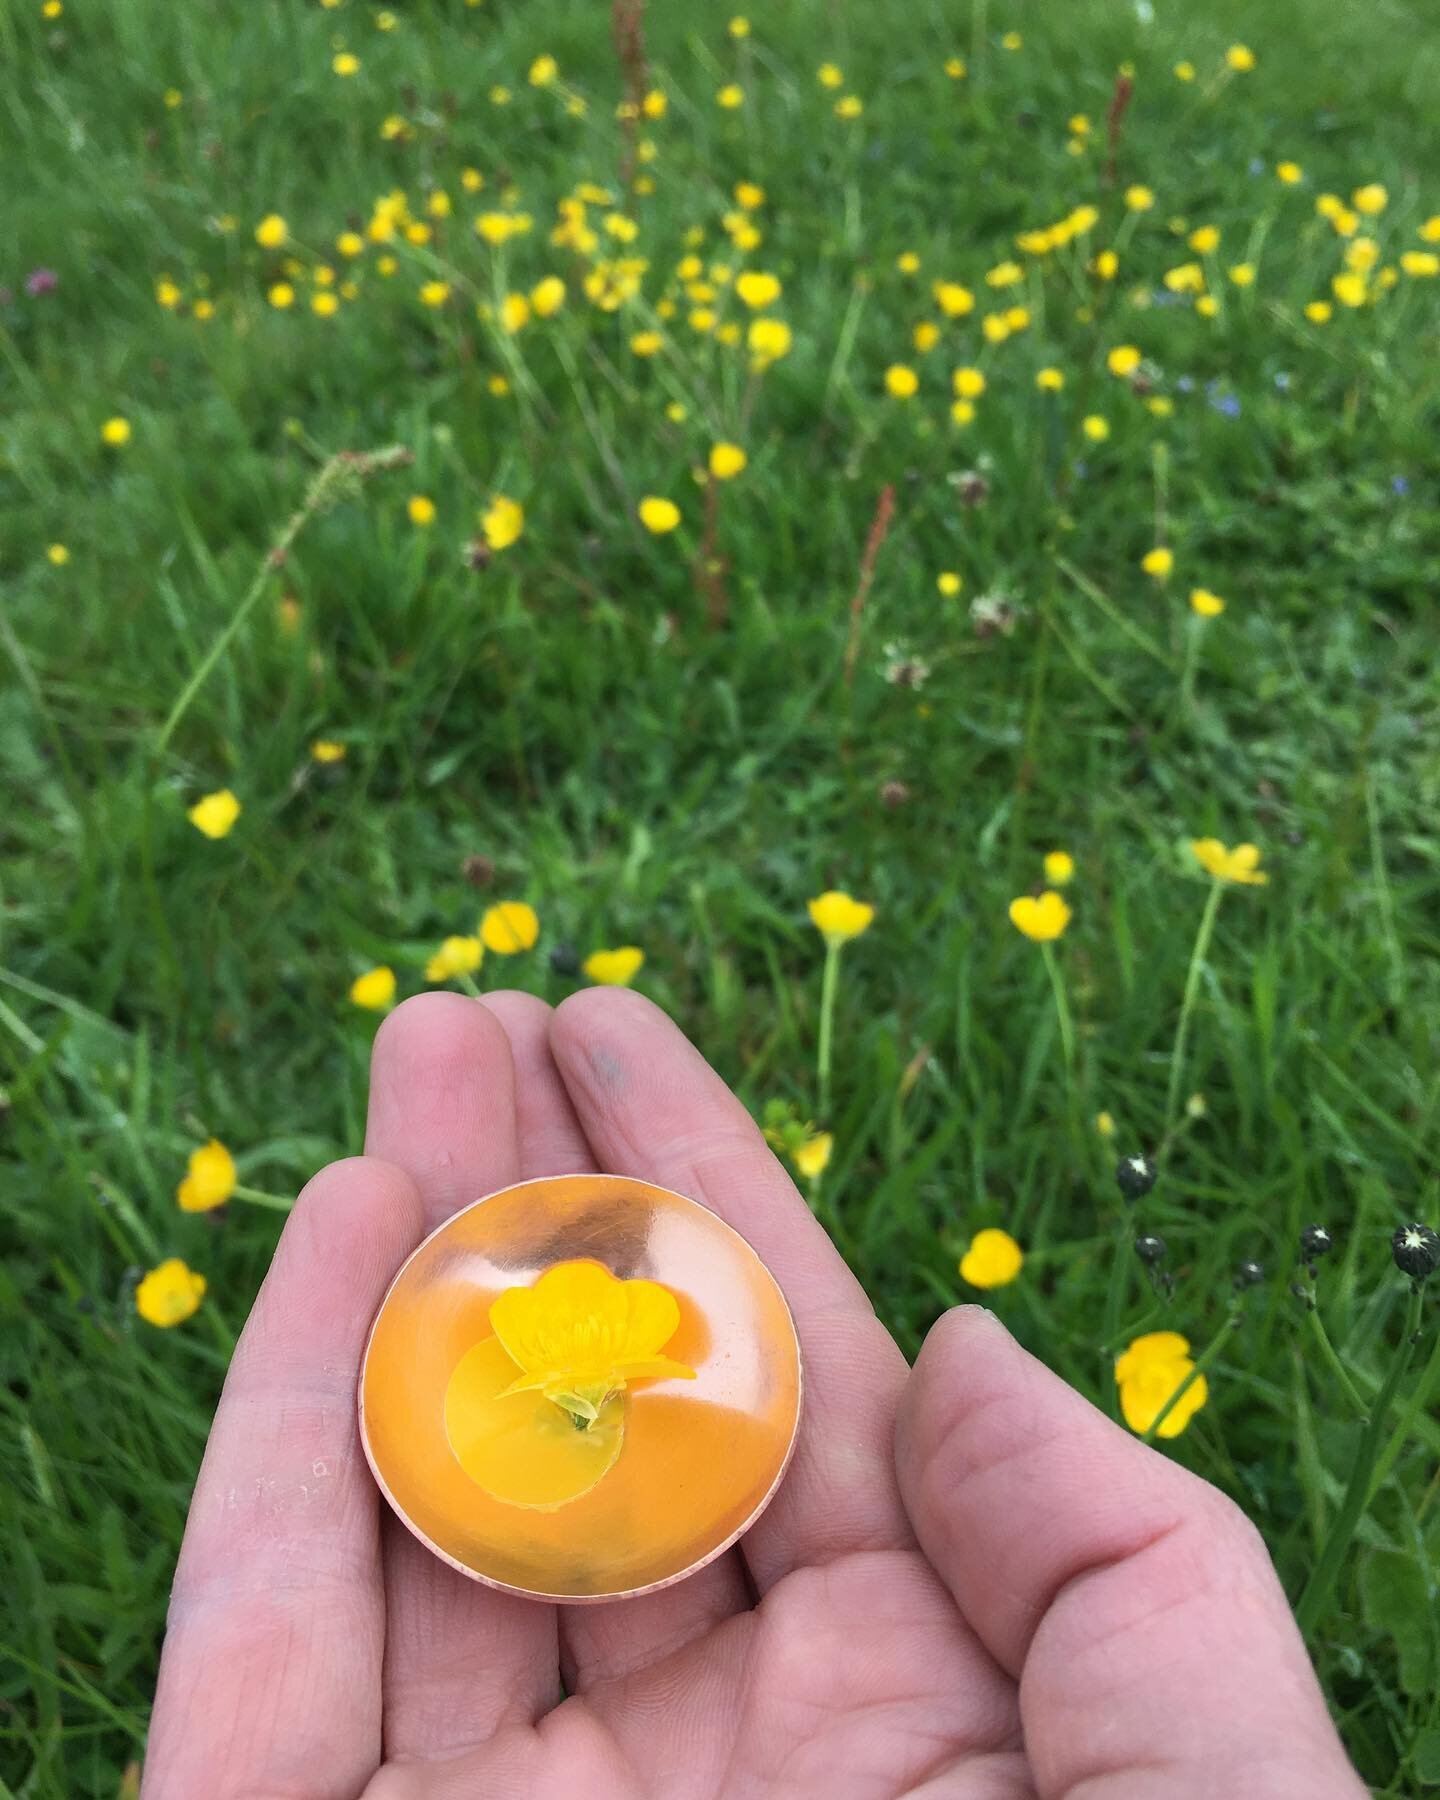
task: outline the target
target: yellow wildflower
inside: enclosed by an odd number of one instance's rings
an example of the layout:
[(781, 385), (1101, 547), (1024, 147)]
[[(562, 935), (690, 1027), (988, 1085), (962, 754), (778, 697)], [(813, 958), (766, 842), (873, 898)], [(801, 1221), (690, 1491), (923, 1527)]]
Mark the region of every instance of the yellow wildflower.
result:
[(568, 1411), (581, 1426), (594, 1422), (609, 1397), (637, 1379), (694, 1379), (694, 1369), (659, 1354), (680, 1327), (680, 1307), (669, 1290), (648, 1279), (620, 1280), (598, 1262), (577, 1259), (551, 1266), (529, 1287), (508, 1288), (490, 1305), (489, 1318), (498, 1340), (521, 1372), (500, 1397), (534, 1390)]
[(597, 949), (584, 959), (582, 969), (587, 978), (600, 985), (628, 986), (644, 964), (645, 958), (643, 950), (633, 945), (611, 949)]
[(147, 1323), (161, 1327), (169, 1327), (181, 1323), (196, 1311), (206, 1290), (205, 1277), (191, 1270), (180, 1258), (169, 1258), (147, 1272), (136, 1288), (135, 1302), (138, 1313)]
[(129, 442), (132, 435), (132, 428), (128, 420), (117, 415), (105, 421), (101, 428), (101, 438), (106, 445), (113, 448), (123, 447)]
[(187, 819), (207, 838), (218, 840), (228, 835), (241, 813), (241, 804), (232, 791), (227, 788), (205, 795), (187, 810)]
[(176, 1196), (180, 1209), (189, 1212), (207, 1211), (226, 1203), (234, 1193), (237, 1182), (236, 1166), (229, 1150), (217, 1139), (213, 1138), (193, 1151), (188, 1158), (187, 1173), (178, 1186)]
[(58, 567), (63, 566), (70, 561), (70, 552), (67, 546), (62, 543), (57, 542), (49, 545), (46, 551), (47, 560), (54, 566)]
[(677, 504), (665, 497), (647, 495), (642, 498), (637, 509), (638, 517), (647, 530), (656, 535), (662, 535), (674, 530), (681, 521), (681, 514)]
[(1190, 605), (1196, 614), (1205, 618), (1218, 617), (1225, 609), (1225, 602), (1221, 597), (1202, 587), (1193, 588), (1190, 595)]
[(1158, 580), (1166, 580), (1173, 570), (1174, 560), (1173, 552), (1167, 546), (1156, 546), (1149, 551), (1141, 558), (1141, 566), (1144, 572)]
[(959, 1274), (969, 1285), (983, 1290), (1007, 1285), (1018, 1277), (1023, 1266), (1024, 1254), (1017, 1241), (1001, 1228), (985, 1228), (977, 1233), (959, 1263)]
[(360, 59), (351, 52), (342, 52), (336, 54), (332, 60), (332, 69), (335, 74), (343, 78), (354, 76), (359, 70), (361, 66)]
[(436, 983), (448, 981), (462, 974), (472, 975), (481, 967), (485, 948), (478, 936), (453, 935), (444, 940), (437, 951), (427, 960), (424, 973), (427, 982)]
[(1243, 843), (1230, 850), (1219, 839), (1205, 838), (1191, 841), (1190, 846), (1192, 852), (1206, 872), (1219, 881), (1250, 885), (1266, 885), (1270, 879), (1260, 868), (1261, 852), (1255, 844)]
[(918, 390), (918, 378), (914, 370), (907, 366), (896, 364), (887, 369), (884, 380), (887, 392), (893, 397), (904, 399), (912, 398)]
[(542, 87), (553, 85), (559, 73), (557, 61), (553, 55), (543, 54), (534, 59), (528, 72), (528, 79), (531, 86)]
[(1237, 43), (1230, 46), (1225, 53), (1225, 63), (1231, 71), (1243, 73), (1252, 71), (1256, 65), (1255, 53), (1242, 43)]
[(936, 585), (939, 592), (946, 597), (954, 597), (962, 591), (963, 585), (962, 577), (957, 572), (948, 570), (938, 573), (936, 580)]
[(1075, 865), (1073, 857), (1065, 850), (1053, 850), (1045, 855), (1043, 862), (1044, 872), (1047, 883), (1055, 889), (1067, 884), (1074, 877)]
[(288, 236), (288, 225), (280, 214), (272, 213), (267, 215), (257, 224), (254, 234), (257, 243), (268, 249), (275, 249), (284, 245)]
[(708, 464), (711, 475), (718, 480), (729, 480), (741, 473), (747, 465), (748, 459), (744, 448), (728, 442), (718, 442), (712, 448), (709, 455)]
[(1277, 177), (1284, 185), (1294, 185), (1299, 183), (1303, 176), (1302, 166), (1291, 160), (1284, 160), (1277, 164), (1275, 171)]
[(522, 504), (505, 494), (496, 494), (480, 516), (481, 531), (489, 548), (497, 553), (515, 544), (523, 532), (525, 517)]
[(740, 108), (743, 104), (744, 98), (743, 89), (737, 84), (731, 83), (722, 87), (716, 94), (716, 102), (722, 109), (733, 110)]
[[(1126, 1423), (1138, 1436), (1147, 1433), (1196, 1366), (1189, 1354), (1189, 1341), (1176, 1332), (1161, 1331), (1144, 1334), (1133, 1341), (1114, 1363), (1115, 1377), (1120, 1391), (1121, 1409)], [(1177, 1437), (1209, 1397), (1204, 1375), (1195, 1378), (1166, 1415), (1157, 1435), (1163, 1438)]]
[(381, 1011), (388, 1009), (393, 1002), (397, 987), (395, 973), (389, 966), (381, 965), (368, 970), (355, 979), (349, 990), (349, 997), (354, 1004), (366, 1010)]
[(1023, 935), (1035, 942), (1049, 942), (1058, 939), (1064, 932), (1072, 916), (1071, 910), (1060, 894), (1052, 889), (1046, 889), (1038, 898), (1028, 895), (1018, 897), (1009, 904), (1008, 913), (1010, 920)]
[(833, 1134), (825, 1131), (811, 1135), (795, 1146), (791, 1154), (794, 1165), (798, 1173), (807, 1180), (813, 1181), (818, 1179), (828, 1165), (833, 1151)]
[(483, 915), (479, 927), (479, 934), (485, 948), (499, 955), (516, 954), (530, 950), (538, 939), (540, 927), (537, 913), (529, 904), (521, 901), (503, 901), (490, 906)]
[(425, 495), (412, 495), (407, 502), (407, 511), (410, 522), (418, 527), (428, 527), (435, 519), (437, 511), (434, 501)]
[(1111, 373), (1119, 377), (1126, 377), (1134, 373), (1139, 367), (1142, 360), (1142, 355), (1139, 349), (1130, 345), (1121, 345), (1110, 350), (1107, 357), (1107, 365)]
[(1100, 415), (1091, 415), (1085, 417), (1082, 422), (1082, 431), (1086, 438), (1093, 442), (1104, 442), (1111, 435), (1111, 427), (1107, 419)]
[(310, 746), (310, 756), (318, 765), (331, 766), (344, 760), (347, 754), (347, 746), (341, 741), (321, 738), (314, 740)]
[(529, 298), (530, 307), (536, 317), (547, 318), (554, 316), (563, 306), (566, 296), (566, 284), (560, 277), (552, 275), (544, 278), (532, 289)]

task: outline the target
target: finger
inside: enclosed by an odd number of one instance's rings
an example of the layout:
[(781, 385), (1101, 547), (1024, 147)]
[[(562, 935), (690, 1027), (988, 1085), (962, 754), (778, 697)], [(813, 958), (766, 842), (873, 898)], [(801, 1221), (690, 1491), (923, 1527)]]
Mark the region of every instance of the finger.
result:
[(994, 1317), (976, 1306), (947, 1313), (926, 1339), (902, 1405), (896, 1443), (901, 1486), (922, 1547), (993, 1656), (1020, 1681), (1022, 1720), (1031, 1765), (1040, 1794), (1084, 1792), (1098, 1800), (1143, 1794), (1351, 1797), (1364, 1793), (1348, 1767), (1264, 1544), (1242, 1513), (1215, 1489), (1135, 1440), (1019, 1347)]
[(372, 1315), (396, 1268), (417, 1242), (423, 1223), (419, 1194), (403, 1171), (368, 1158), (330, 1165), (310, 1182), (296, 1203), (232, 1362), (193, 1498), (172, 1595), (146, 1765), (146, 1800), (290, 1793), (335, 1797), (357, 1794), (378, 1765), (385, 1614), (376, 1490), (358, 1440), (355, 1397), (359, 1363)]
[(748, 1239), (775, 1275), (794, 1313), (805, 1364), (805, 1408), (792, 1466), (774, 1502), (743, 1540), (746, 1562), (761, 1593), (798, 1565), (856, 1551), (897, 1547), (912, 1541), (894, 1479), (891, 1445), (894, 1411), (906, 1374), (904, 1359), (872, 1311), (865, 1294), (769, 1150), (746, 1110), (667, 1016), (637, 993), (614, 989), (579, 992), (556, 1009), (551, 1045), (587, 1136), (605, 1168), (673, 1188), (710, 1206)]
[(595, 1170), (594, 1157), (549, 1049), (549, 1031), (552, 1008), (537, 996), (516, 990), (502, 990), (485, 995), (484, 1008), (498, 1019), (508, 1039), (514, 1076), (517, 1147), (521, 1178), (527, 1180), (560, 1174)]
[[(558, 1658), (554, 1610), (486, 1588), (439, 1561), (392, 1518), (386, 1532), (385, 1748), (389, 1757), (431, 1759), (452, 1755), (487, 1739), (506, 1722), (532, 1719), (558, 1699)], [(503, 1026), (482, 1004), (459, 995), (435, 993), (409, 1000), (389, 1016), (377, 1034), (373, 1053), (367, 1148), (410, 1171), (419, 1187), (431, 1229), (459, 1207), (520, 1178), (512, 1059)]]
[[(684, 1583), (618, 1606), (565, 1607), (560, 1614), (561, 1670), (568, 1692), (590, 1691), (602, 1683), (647, 1668), (750, 1604), (739, 1554), (731, 1551)], [(595, 1169), (596, 1163), (551, 1053), (549, 1038), (553, 1010), (538, 997), (515, 991), (488, 993), (484, 1005), (499, 1018), (508, 1036), (515, 1071), (522, 1179)]]

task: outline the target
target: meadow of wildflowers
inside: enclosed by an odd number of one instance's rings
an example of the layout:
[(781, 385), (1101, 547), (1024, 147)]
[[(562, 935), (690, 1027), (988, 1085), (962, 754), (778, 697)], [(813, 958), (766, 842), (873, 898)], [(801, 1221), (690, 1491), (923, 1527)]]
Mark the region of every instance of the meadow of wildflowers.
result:
[(1440, 1221), (1440, 614), (1440, 154), (1433, 127), (1440, 47), (1425, 0), (827, 6), (807, 0), (742, 17), (677, 5), (264, 0), (237, 10), (145, 0), (24, 0), (0, 10), (6, 198), (0, 264), (0, 1791), (42, 1796), (132, 1792), (175, 1550), (220, 1378), (292, 1196), (318, 1165), (359, 1146), (370, 1038), (388, 1008), (422, 990), (633, 984), (671, 1011), (743, 1097), (908, 1351), (946, 1305), (984, 1296), (1022, 1340), (1093, 1400), (1238, 1499), (1266, 1536), (1351, 1753), (1379, 1795), (1440, 1788), (1440, 1277), (1426, 1285)]

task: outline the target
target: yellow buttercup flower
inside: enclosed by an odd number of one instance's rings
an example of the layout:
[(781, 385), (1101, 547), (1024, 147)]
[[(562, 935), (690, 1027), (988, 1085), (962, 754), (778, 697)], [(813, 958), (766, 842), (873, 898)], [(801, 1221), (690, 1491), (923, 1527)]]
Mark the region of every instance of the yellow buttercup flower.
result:
[(904, 399), (912, 398), (918, 390), (918, 378), (914, 370), (907, 366), (896, 364), (887, 369), (884, 380), (887, 392), (893, 397)]
[(283, 246), (288, 236), (288, 225), (280, 214), (272, 213), (267, 215), (257, 224), (254, 234), (257, 243), (265, 248), (274, 249)]
[(532, 1286), (509, 1288), (492, 1303), (488, 1316), (497, 1338), (520, 1372), (499, 1397), (536, 1391), (564, 1409), (582, 1429), (593, 1423), (608, 1399), (635, 1380), (695, 1379), (694, 1369), (660, 1354), (680, 1327), (680, 1309), (674, 1295), (658, 1283), (643, 1279), (620, 1280), (598, 1262), (577, 1259), (549, 1267)]
[(913, 328), (912, 341), (916, 350), (923, 354), (932, 349), (939, 340), (941, 329), (932, 321), (921, 321)]
[(171, 1327), (189, 1318), (197, 1309), (206, 1290), (206, 1277), (193, 1271), (179, 1258), (170, 1258), (148, 1271), (138, 1285), (135, 1294), (137, 1312), (147, 1323), (161, 1327)]
[(1153, 189), (1141, 184), (1135, 184), (1125, 190), (1124, 200), (1127, 208), (1135, 212), (1141, 212), (1151, 209), (1156, 201)]
[(775, 302), (782, 294), (782, 284), (776, 276), (768, 272), (745, 270), (735, 280), (735, 292), (744, 304), (752, 310), (761, 311)]
[(836, 116), (844, 121), (860, 117), (864, 111), (863, 102), (859, 96), (851, 94), (842, 97), (836, 102), (833, 110)]
[[(1147, 1433), (1196, 1365), (1189, 1355), (1189, 1341), (1176, 1332), (1160, 1331), (1138, 1336), (1116, 1360), (1114, 1367), (1125, 1422), (1138, 1436)], [(1157, 1434), (1164, 1439), (1178, 1436), (1208, 1400), (1208, 1388), (1203, 1374), (1191, 1382), (1166, 1416)]]
[(954, 370), (952, 377), (952, 383), (955, 394), (962, 399), (975, 399), (984, 393), (986, 386), (986, 378), (980, 370), (969, 367), (962, 367)]
[(492, 551), (499, 552), (513, 545), (522, 534), (524, 527), (524, 508), (519, 502), (503, 494), (496, 494), (480, 517), (481, 530), (487, 544)]
[(349, 997), (354, 1004), (366, 1010), (384, 1011), (393, 1003), (397, 985), (394, 970), (382, 964), (367, 971), (355, 979), (349, 990)]
[(938, 281), (932, 285), (932, 293), (936, 303), (947, 317), (959, 317), (968, 315), (973, 309), (975, 303), (973, 292), (961, 284), (951, 281)]
[(534, 59), (528, 73), (528, 79), (531, 86), (542, 87), (553, 85), (558, 76), (558, 64), (553, 55), (543, 54)]
[(1230, 70), (1243, 73), (1252, 71), (1256, 65), (1256, 57), (1249, 47), (1240, 42), (1230, 46), (1225, 53), (1225, 62)]
[(1345, 306), (1354, 309), (1364, 305), (1369, 295), (1368, 281), (1363, 273), (1347, 271), (1336, 275), (1332, 280), (1331, 286), (1336, 298)]
[(438, 949), (427, 961), (424, 972), (427, 982), (437, 983), (451, 980), (460, 974), (472, 975), (480, 968), (485, 949), (479, 937), (455, 935), (446, 938)]
[(278, 310), (286, 310), (293, 305), (295, 298), (295, 289), (291, 283), (282, 281), (272, 284), (267, 291), (267, 299), (270, 305)]
[(1107, 357), (1107, 365), (1111, 373), (1119, 377), (1125, 377), (1134, 373), (1139, 367), (1143, 356), (1137, 347), (1130, 345), (1121, 345), (1110, 350)]
[(1062, 371), (1053, 367), (1048, 367), (1040, 369), (1036, 376), (1036, 385), (1041, 391), (1056, 392), (1062, 390), (1065, 384), (1065, 378)]
[(237, 1183), (237, 1171), (232, 1155), (223, 1143), (213, 1138), (195, 1150), (188, 1157), (187, 1173), (178, 1186), (176, 1196), (179, 1207), (186, 1212), (208, 1211), (227, 1202), (233, 1194)]
[(1201, 617), (1210, 618), (1219, 616), (1225, 609), (1225, 602), (1221, 597), (1206, 589), (1198, 587), (1191, 590), (1190, 604), (1194, 612)]
[(1093, 442), (1105, 442), (1111, 434), (1111, 428), (1107, 419), (1100, 415), (1087, 415), (1082, 422), (1082, 430), (1086, 438)]
[(1241, 263), (1230, 267), (1228, 271), (1229, 278), (1233, 284), (1239, 287), (1248, 287), (1254, 284), (1256, 273), (1255, 265), (1248, 263)]
[(1275, 171), (1277, 177), (1284, 185), (1296, 185), (1303, 179), (1303, 171), (1300, 164), (1291, 160), (1285, 160), (1277, 164)]
[(480, 922), (479, 935), (486, 949), (501, 955), (516, 954), (530, 950), (538, 939), (540, 927), (537, 913), (529, 904), (521, 901), (504, 901), (488, 907)]
[(743, 448), (732, 443), (721, 441), (712, 447), (708, 460), (709, 471), (714, 478), (722, 481), (729, 480), (742, 473), (749, 461)]
[(958, 1265), (960, 1275), (969, 1285), (981, 1289), (989, 1289), (1006, 1285), (1015, 1280), (1023, 1267), (1024, 1253), (1015, 1239), (1001, 1228), (986, 1228), (976, 1234)]
[(946, 597), (954, 597), (962, 591), (964, 581), (958, 572), (946, 570), (939, 573), (936, 578), (936, 585), (939, 592)]
[(187, 818), (207, 839), (220, 839), (228, 835), (241, 813), (241, 804), (232, 791), (227, 788), (205, 795), (187, 810)]
[(1196, 72), (1193, 63), (1186, 59), (1182, 59), (1174, 65), (1173, 72), (1177, 80), (1184, 82), (1194, 81)]
[(859, 901), (843, 891), (830, 890), (810, 900), (807, 905), (810, 918), (825, 940), (827, 947), (833, 949), (861, 934), (869, 928), (875, 916), (873, 905)]
[(1388, 191), (1382, 183), (1372, 182), (1355, 190), (1351, 198), (1351, 205), (1359, 212), (1367, 216), (1375, 216), (1382, 212), (1388, 204)]
[(1148, 551), (1141, 560), (1141, 566), (1144, 572), (1158, 580), (1166, 580), (1173, 570), (1174, 560), (1173, 552), (1167, 546), (1157, 546)]
[(798, 1173), (807, 1180), (817, 1180), (829, 1164), (833, 1150), (833, 1133), (821, 1132), (807, 1137), (792, 1149), (791, 1158)]
[(70, 560), (70, 552), (67, 546), (62, 543), (57, 542), (49, 545), (46, 551), (47, 560), (54, 566), (59, 567), (66, 565)]
[(528, 302), (535, 316), (542, 318), (554, 316), (563, 306), (566, 296), (566, 284), (559, 276), (544, 277), (531, 291)]
[(327, 739), (315, 739), (310, 746), (310, 755), (315, 762), (322, 765), (333, 765), (343, 760), (347, 754), (347, 747), (343, 742)]
[(612, 949), (598, 949), (587, 956), (582, 965), (583, 973), (592, 981), (600, 985), (628, 986), (644, 964), (645, 958), (643, 950), (633, 945)]
[(649, 495), (642, 498), (637, 509), (640, 521), (651, 534), (662, 535), (676, 529), (681, 520), (680, 510), (674, 502), (665, 497)]
[(361, 66), (360, 59), (352, 53), (342, 52), (335, 55), (332, 61), (332, 69), (335, 74), (343, 78), (354, 76), (359, 70)]
[(817, 79), (822, 86), (832, 89), (841, 87), (844, 82), (843, 72), (836, 64), (827, 62), (822, 64), (817, 71)]
[(1072, 916), (1071, 909), (1059, 893), (1047, 888), (1039, 897), (1024, 895), (1011, 901), (1008, 910), (1010, 920), (1022, 934), (1034, 942), (1044, 943), (1056, 940), (1063, 934)]
[(1045, 879), (1052, 888), (1058, 888), (1065, 885), (1073, 878), (1075, 871), (1074, 858), (1065, 850), (1055, 850), (1046, 854), (1043, 860)]
[(744, 91), (738, 84), (731, 83), (722, 87), (716, 94), (716, 102), (722, 109), (733, 110), (740, 108), (744, 101)]
[(1095, 1127), (1098, 1134), (1106, 1140), (1112, 1139), (1115, 1135), (1117, 1128), (1113, 1115), (1109, 1111), (1103, 1110), (1095, 1116)]
[(101, 440), (109, 447), (118, 448), (128, 444), (132, 435), (132, 428), (128, 420), (118, 415), (105, 421), (101, 428)]
[(411, 523), (419, 527), (428, 527), (435, 519), (437, 510), (434, 502), (426, 495), (412, 495), (407, 502), (407, 513)]
[(1333, 315), (1333, 308), (1329, 302), (1321, 300), (1314, 300), (1306, 303), (1304, 310), (1307, 320), (1315, 324), (1323, 324), (1329, 321)]
[(1219, 839), (1206, 838), (1191, 841), (1190, 849), (1206, 872), (1217, 880), (1248, 885), (1266, 885), (1270, 877), (1258, 868), (1262, 853), (1255, 844), (1243, 843), (1230, 850)]

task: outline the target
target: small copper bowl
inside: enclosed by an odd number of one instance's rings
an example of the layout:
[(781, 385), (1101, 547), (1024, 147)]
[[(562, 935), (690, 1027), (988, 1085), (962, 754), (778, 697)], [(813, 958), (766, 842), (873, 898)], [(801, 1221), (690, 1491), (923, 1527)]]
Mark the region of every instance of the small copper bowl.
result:
[[(677, 1582), (719, 1556), (755, 1521), (777, 1491), (795, 1444), (802, 1390), (799, 1344), (785, 1297), (758, 1255), (735, 1230), (699, 1203), (652, 1184), (613, 1175), (575, 1174), (523, 1182), (475, 1201), (428, 1236), (397, 1273), (374, 1320), (361, 1371), (358, 1420), (365, 1453), (381, 1490), (404, 1524), (435, 1554), (463, 1573), (497, 1588), (539, 1599), (575, 1602), (626, 1598)], [(504, 1290), (531, 1286), (548, 1268), (577, 1259), (595, 1261), (619, 1279), (645, 1278), (665, 1286), (679, 1304), (680, 1323), (664, 1354), (693, 1369), (696, 1378), (634, 1381), (611, 1407), (621, 1447), (592, 1487), (562, 1504), (544, 1507), (501, 1500), (468, 1473), (455, 1446), (457, 1368), (493, 1332), (488, 1309)]]

